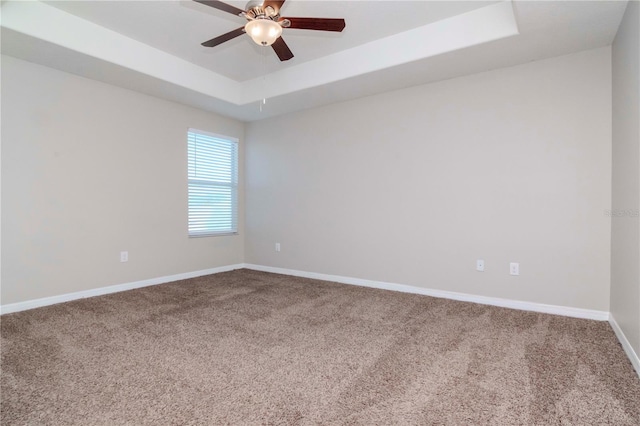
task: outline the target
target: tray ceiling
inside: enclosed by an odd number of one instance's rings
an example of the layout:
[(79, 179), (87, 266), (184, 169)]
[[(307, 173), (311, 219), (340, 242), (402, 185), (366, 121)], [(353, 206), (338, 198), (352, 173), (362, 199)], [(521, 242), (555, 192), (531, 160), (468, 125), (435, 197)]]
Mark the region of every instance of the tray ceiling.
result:
[[(283, 7), (281, 15), (346, 18), (346, 29), (340, 33), (285, 29), (283, 35), (296, 57), (281, 63), (271, 49), (255, 45), (248, 36), (242, 36), (214, 48), (204, 48), (199, 43), (243, 25), (243, 19), (191, 1), (98, 1), (2, 2), (2, 53), (163, 98), (180, 102), (243, 120), (256, 120), (279, 114), (381, 92), (611, 44), (627, 3), (615, 1), (562, 1), (548, 2), (526, 1), (312, 1), (288, 0)], [(243, 10), (246, 2), (228, 1)], [(262, 110), (257, 106), (264, 97), (269, 100)]]

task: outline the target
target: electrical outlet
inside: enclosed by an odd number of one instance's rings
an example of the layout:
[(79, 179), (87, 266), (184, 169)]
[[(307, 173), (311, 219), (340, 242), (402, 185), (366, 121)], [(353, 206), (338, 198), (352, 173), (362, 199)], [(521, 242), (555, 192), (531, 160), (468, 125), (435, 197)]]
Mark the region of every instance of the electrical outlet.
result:
[(518, 276), (519, 274), (519, 263), (512, 262), (511, 264), (510, 262), (510, 275)]
[(128, 262), (128, 251), (121, 251), (120, 254), (120, 262)]
[(485, 264), (483, 259), (478, 259), (476, 263), (476, 270), (480, 272), (483, 272), (485, 267)]
[(275, 250), (276, 252), (280, 252), (281, 251), (281, 247), (280, 243), (275, 243)]

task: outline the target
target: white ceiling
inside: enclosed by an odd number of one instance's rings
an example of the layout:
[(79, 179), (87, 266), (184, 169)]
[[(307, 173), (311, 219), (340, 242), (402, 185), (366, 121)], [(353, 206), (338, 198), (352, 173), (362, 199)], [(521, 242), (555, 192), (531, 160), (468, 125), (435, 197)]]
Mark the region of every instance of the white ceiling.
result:
[[(282, 16), (297, 16), (344, 18), (348, 24), (342, 33), (284, 29), (284, 38), (295, 55), (295, 59), (281, 63), (271, 49), (259, 46), (252, 42), (248, 36), (239, 37), (214, 48), (202, 47), (200, 43), (244, 25), (246, 19), (191, 1), (55, 1), (47, 3), (60, 9), (186, 60), (237, 81), (246, 81), (288, 67), (312, 60), (375, 40), (469, 11), (497, 1), (472, 2), (468, 1), (438, 2), (438, 8), (429, 2), (411, 1), (374, 1), (374, 7), (363, 1), (310, 1), (290, 0), (285, 3), (281, 11)], [(243, 10), (247, 2), (234, 0), (226, 2)]]
[[(346, 29), (341, 33), (285, 29), (283, 36), (296, 57), (281, 63), (271, 49), (257, 46), (245, 35), (213, 48), (204, 48), (199, 43), (244, 25), (242, 18), (190, 1), (100, 1), (2, 2), (2, 53), (244, 120), (252, 120), (395, 89), (608, 45), (612, 43), (626, 6), (626, 1), (502, 1), (334, 1), (288, 0), (281, 10), (282, 16), (346, 18)], [(243, 10), (246, 2), (234, 0), (227, 2)], [(263, 97), (269, 98), (262, 111), (258, 105)]]

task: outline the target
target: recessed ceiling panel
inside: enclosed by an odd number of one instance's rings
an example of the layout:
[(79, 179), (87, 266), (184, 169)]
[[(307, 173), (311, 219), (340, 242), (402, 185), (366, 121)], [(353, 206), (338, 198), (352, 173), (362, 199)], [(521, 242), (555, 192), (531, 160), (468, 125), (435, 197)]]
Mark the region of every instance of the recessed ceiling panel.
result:
[[(213, 48), (201, 47), (202, 42), (242, 26), (246, 21), (241, 18), (192, 1), (52, 1), (47, 3), (57, 8), (87, 20), (237, 81), (244, 81), (310, 61), (344, 50), (492, 4), (497, 1), (315, 1), (287, 0), (281, 11), (282, 16), (307, 17), (345, 18), (347, 28), (341, 33), (288, 29), (284, 29), (283, 36), (295, 56), (292, 60), (281, 63), (271, 49), (256, 45), (246, 34)], [(227, 1), (232, 5), (244, 10), (247, 1)]]

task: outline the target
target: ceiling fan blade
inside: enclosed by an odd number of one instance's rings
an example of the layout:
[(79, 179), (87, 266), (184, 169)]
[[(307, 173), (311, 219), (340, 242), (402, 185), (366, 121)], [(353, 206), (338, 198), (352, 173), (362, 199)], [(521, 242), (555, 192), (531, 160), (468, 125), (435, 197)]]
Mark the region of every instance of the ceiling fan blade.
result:
[(201, 42), (202, 46), (209, 47), (213, 47), (223, 43), (239, 36), (245, 33), (244, 27), (241, 27), (234, 30), (202, 43)]
[(329, 31), (341, 32), (345, 27), (345, 19), (321, 18), (304, 18), (296, 17), (292, 18), (288, 17), (280, 19), (280, 21), (287, 20), (291, 23), (287, 28)]
[(294, 57), (293, 53), (291, 51), (288, 46), (285, 42), (281, 36), (271, 45), (273, 49), (281, 61), (286, 61)]
[(285, 0), (280, 1), (272, 0), (264, 0), (263, 3), (263, 8), (265, 8), (269, 6), (273, 7), (276, 12), (276, 15), (280, 10)]
[(196, 2), (227, 12), (236, 15), (240, 15), (246, 12), (245, 11), (236, 7), (217, 0), (193, 0)]

